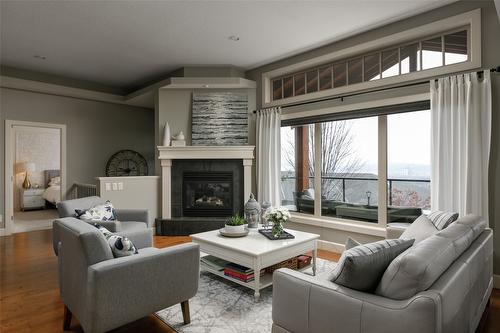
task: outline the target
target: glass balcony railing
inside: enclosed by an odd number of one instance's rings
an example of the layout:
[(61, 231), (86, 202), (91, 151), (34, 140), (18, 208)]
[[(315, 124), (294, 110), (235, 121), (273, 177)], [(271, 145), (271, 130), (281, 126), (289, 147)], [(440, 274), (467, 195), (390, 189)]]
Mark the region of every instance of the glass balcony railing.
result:
[[(371, 222), (378, 222), (378, 178), (366, 178), (325, 176), (321, 178), (322, 188), (322, 206), (321, 211), (323, 216), (350, 218)], [(423, 213), (421, 211), (430, 209), (430, 179), (394, 178), (388, 178), (387, 182), (388, 192), (388, 222), (411, 222)], [(282, 204), (287, 206), (290, 210), (308, 214), (314, 214), (314, 198), (311, 194), (311, 190), (304, 192), (295, 192), (295, 175), (282, 176), (281, 182), (282, 192)], [(311, 183), (313, 183), (313, 177), (311, 177)]]

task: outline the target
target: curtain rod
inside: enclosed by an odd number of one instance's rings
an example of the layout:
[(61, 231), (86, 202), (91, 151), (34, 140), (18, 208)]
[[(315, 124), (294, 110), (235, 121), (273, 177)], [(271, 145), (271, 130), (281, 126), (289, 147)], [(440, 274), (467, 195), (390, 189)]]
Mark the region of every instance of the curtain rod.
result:
[[(382, 88), (371, 90), (342, 95), (313, 100), (301, 102), (292, 103), (281, 106), (282, 108), (286, 108), (305, 105), (312, 104), (320, 102), (340, 99), (342, 102), (344, 98), (350, 97), (372, 93), (390, 90), (394, 89), (421, 85), (429, 83), (430, 79), (426, 80), (401, 85)], [(500, 66), (488, 69), (491, 72), (500, 72)], [(483, 72), (483, 70), (477, 71), (477, 75)], [(253, 109), (252, 113), (256, 113), (258, 111)]]

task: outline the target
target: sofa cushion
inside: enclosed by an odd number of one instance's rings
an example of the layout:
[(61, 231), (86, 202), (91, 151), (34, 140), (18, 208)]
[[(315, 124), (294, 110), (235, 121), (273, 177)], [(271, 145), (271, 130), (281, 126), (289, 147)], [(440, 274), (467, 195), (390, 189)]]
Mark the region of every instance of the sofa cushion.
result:
[(343, 286), (362, 291), (373, 291), (376, 287), (385, 270), (391, 261), (413, 244), (413, 240), (395, 239), (390, 240), (384, 240), (372, 243), (360, 245), (344, 251), (337, 265), (329, 277), (329, 280)]
[(415, 239), (414, 245), (419, 243), (423, 240), (433, 235), (439, 231), (432, 222), (432, 221), (428, 219), (426, 215), (422, 215), (406, 228), (399, 238), (406, 239)]
[(412, 247), (394, 259), (385, 272), (376, 290), (376, 294), (386, 297), (400, 300), (409, 298), (421, 291), (428, 289), (471, 244), (479, 236), (486, 226), (485, 220), (478, 216), (469, 215), (459, 219), (445, 229), (431, 236)]
[(458, 213), (439, 211), (432, 211), (428, 216), (429, 220), (435, 225), (438, 230), (442, 230), (444, 229), (458, 218)]

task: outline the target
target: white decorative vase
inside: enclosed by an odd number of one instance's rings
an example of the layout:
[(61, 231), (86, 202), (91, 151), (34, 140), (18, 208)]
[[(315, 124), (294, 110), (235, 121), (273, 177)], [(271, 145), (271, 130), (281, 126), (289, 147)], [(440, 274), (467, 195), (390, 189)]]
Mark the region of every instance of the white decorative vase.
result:
[(163, 146), (170, 146), (171, 141), (170, 128), (168, 123), (167, 121), (164, 127), (163, 140)]

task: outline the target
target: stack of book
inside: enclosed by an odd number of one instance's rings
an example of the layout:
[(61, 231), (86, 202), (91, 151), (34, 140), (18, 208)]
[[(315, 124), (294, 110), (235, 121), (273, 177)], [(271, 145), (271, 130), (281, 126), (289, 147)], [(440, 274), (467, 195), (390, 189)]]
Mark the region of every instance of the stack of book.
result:
[[(254, 270), (250, 268), (233, 263), (229, 263), (225, 266), (224, 270), (224, 274), (231, 277), (244, 282), (250, 282), (254, 280)], [(264, 273), (263, 269), (260, 273), (261, 277)]]

